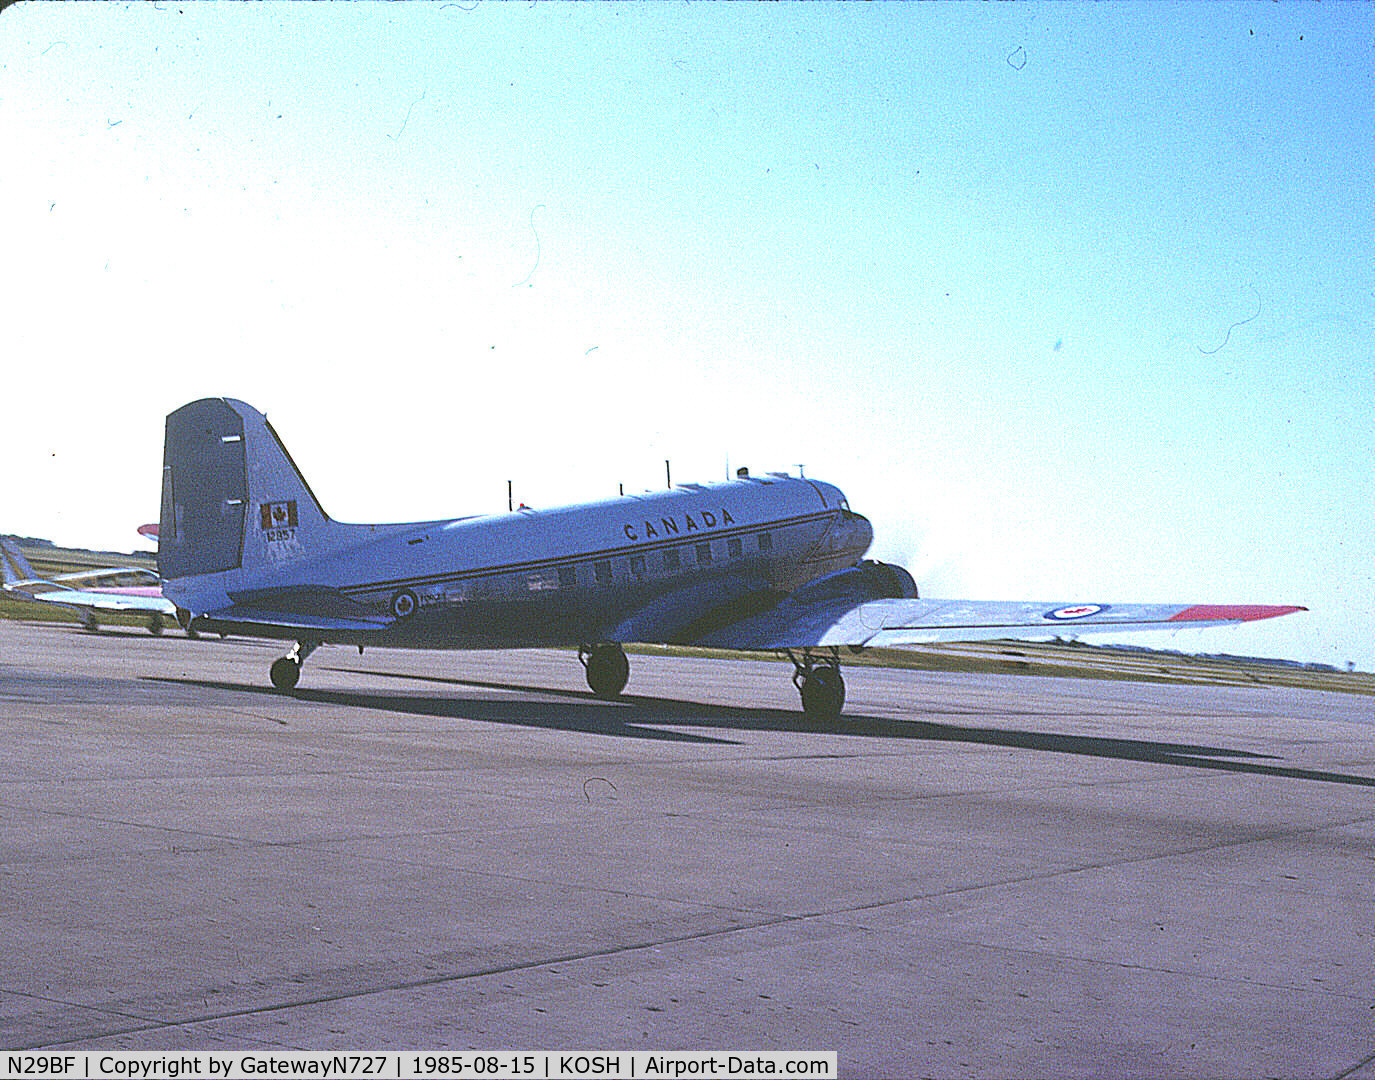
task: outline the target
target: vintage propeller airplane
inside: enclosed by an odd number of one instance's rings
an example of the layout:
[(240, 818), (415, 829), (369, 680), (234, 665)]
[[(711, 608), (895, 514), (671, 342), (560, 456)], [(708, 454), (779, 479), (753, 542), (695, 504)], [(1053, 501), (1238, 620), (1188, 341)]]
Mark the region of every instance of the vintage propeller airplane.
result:
[(204, 398), (167, 416), (158, 557), (164, 591), (184, 628), (295, 641), (270, 668), (271, 683), (283, 692), (296, 687), (304, 660), (324, 643), (433, 648), (576, 647), (594, 694), (615, 699), (628, 683), (629, 667), (623, 643), (668, 643), (787, 653), (807, 716), (824, 720), (839, 715), (846, 695), (839, 664), (840, 649), (999, 638), (1054, 638), (1082, 632), (1196, 627), (1251, 621), (1306, 610), (1298, 606), (993, 602), (920, 599), (911, 575), (899, 566), (862, 559), (874, 536), (868, 519), (852, 511), (840, 489), (820, 481), (775, 474), (712, 484), (683, 484), (666, 491), (553, 509), (400, 524), (359, 525), (336, 522), (324, 512), (263, 413), (234, 398)]

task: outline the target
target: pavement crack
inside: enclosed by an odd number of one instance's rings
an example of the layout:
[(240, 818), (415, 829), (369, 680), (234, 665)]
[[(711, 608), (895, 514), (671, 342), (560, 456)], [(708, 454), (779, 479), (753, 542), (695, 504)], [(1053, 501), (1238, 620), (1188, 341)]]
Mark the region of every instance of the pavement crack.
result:
[[(110, 1039), (154, 1029), (169, 1030), (244, 1017), (269, 1015), (294, 1009), (385, 994), (460, 983), (470, 980), (534, 970), (555, 965), (605, 958), (717, 938), (736, 933), (770, 927), (795, 921), (795, 917), (781, 917), (739, 926), (726, 927), (606, 948), (567, 953), (465, 972), (447, 974), (421, 979), (404, 980), (306, 997), (250, 1008), (205, 1013), (177, 1020), (161, 1021), (111, 1009), (95, 1009), (109, 1014), (147, 1022), (125, 1030), (100, 1033), (100, 1039)], [(16, 1049), (50, 1049), (83, 1044), (90, 1039), (75, 1039), (57, 1043), (45, 1043)], [(55, 999), (55, 1003), (72, 1004)]]

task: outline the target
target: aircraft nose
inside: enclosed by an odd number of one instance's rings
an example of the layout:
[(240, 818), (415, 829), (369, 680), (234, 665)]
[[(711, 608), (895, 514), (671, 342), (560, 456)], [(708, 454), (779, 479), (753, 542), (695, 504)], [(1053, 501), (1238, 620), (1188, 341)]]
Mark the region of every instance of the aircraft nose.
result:
[(857, 531), (857, 538), (861, 554), (867, 551), (872, 544), (874, 537), (874, 532), (871, 522), (866, 518), (860, 515), (854, 515)]
[(871, 545), (874, 537), (873, 528), (868, 519), (851, 511), (845, 511), (835, 523), (832, 530), (832, 542), (836, 548), (862, 556)]

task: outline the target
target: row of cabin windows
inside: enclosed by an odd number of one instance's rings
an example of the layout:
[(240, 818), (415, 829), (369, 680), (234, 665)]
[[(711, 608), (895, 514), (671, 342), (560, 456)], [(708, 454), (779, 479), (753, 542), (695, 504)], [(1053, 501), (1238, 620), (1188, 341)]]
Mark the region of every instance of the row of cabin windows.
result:
[[(678, 571), (682, 566), (682, 553), (686, 548), (672, 547), (662, 550), (662, 569), (666, 572)], [(597, 585), (610, 585), (613, 580), (613, 562), (609, 559), (593, 562), (593, 575)], [(628, 564), (630, 574), (633, 580), (642, 580), (647, 574), (647, 556), (639, 554), (630, 556)], [(702, 566), (710, 565), (713, 561), (712, 542), (708, 540), (694, 544), (694, 552), (697, 565)], [(576, 584), (575, 565), (565, 564), (557, 568), (559, 588), (573, 588)], [(728, 537), (726, 541), (727, 558), (743, 557), (743, 540), (739, 537)], [(767, 553), (772, 551), (772, 535), (766, 532), (756, 535), (757, 551)]]

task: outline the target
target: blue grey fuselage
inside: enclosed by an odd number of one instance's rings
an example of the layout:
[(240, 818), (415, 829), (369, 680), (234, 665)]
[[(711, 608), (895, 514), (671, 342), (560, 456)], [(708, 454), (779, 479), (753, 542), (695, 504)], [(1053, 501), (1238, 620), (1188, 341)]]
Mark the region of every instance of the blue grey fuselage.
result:
[(324, 512), (266, 417), (240, 400), (207, 397), (167, 416), (158, 563), (165, 596), (175, 604), (184, 626), (298, 640), (449, 648), (686, 641), (768, 607), (802, 585), (857, 564), (873, 539), (868, 520), (850, 512), (842, 492), (825, 483), (775, 474), (551, 509), (403, 524), (364, 525), (336, 522)]
[(329, 583), (351, 601), (372, 612), (401, 614), (385, 636), (396, 644), (462, 648), (577, 644), (600, 641), (682, 642), (765, 607), (805, 583), (855, 564), (873, 540), (868, 520), (847, 510), (843, 494), (828, 484), (790, 478), (762, 478), (699, 486), (556, 509), (438, 522), (411, 528), (309, 563), (294, 586)]

